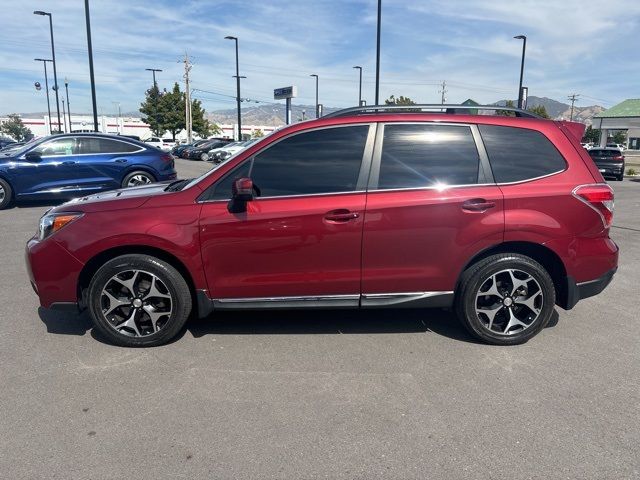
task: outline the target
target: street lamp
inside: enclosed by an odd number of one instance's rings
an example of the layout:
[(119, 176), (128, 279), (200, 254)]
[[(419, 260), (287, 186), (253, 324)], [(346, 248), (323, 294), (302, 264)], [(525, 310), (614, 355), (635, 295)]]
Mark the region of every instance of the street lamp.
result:
[(376, 65), (376, 75), (375, 98), (375, 105), (379, 105), (379, 91), (380, 69), (380, 55), (381, 45), (380, 47), (381, 39), (381, 18), (382, 4), (382, 0), (378, 0), (377, 23), (377, 42)]
[(512, 38), (517, 39), (523, 40), (522, 54), (520, 74), (519, 84), (518, 97), (518, 108), (522, 108), (522, 103), (523, 99), (522, 92), (523, 76), (525, 57), (526, 47), (526, 43), (527, 37), (524, 35), (518, 35)]
[(113, 101), (111, 102), (115, 105), (113, 106), (117, 105), (118, 113), (118, 134), (122, 134), (121, 123), (121, 106), (120, 102)]
[(362, 102), (362, 67), (360, 66), (355, 66), (352, 68), (360, 70), (359, 71), (359, 95), (358, 106), (361, 106)]
[(160, 72), (164, 71), (160, 69), (147, 68), (145, 70), (147, 71), (151, 71), (153, 76), (154, 101), (155, 116), (156, 124), (158, 124), (158, 103), (159, 91), (156, 82), (156, 72)]
[(51, 132), (51, 118), (50, 103), (49, 96), (48, 79), (46, 63), (48, 62), (52, 62), (52, 60), (46, 59), (37, 58), (33, 60), (35, 61), (39, 61), (43, 62), (44, 67), (45, 79), (45, 84), (47, 103), (49, 120), (49, 124), (50, 134)]
[(315, 102), (316, 118), (319, 118), (319, 110), (318, 91), (318, 86), (319, 78), (317, 74), (311, 74), (310, 77), (315, 77), (316, 85), (315, 98)]
[(57, 116), (58, 121), (58, 125), (57, 130), (60, 131), (61, 126), (60, 112), (59, 97), (58, 90), (57, 77), (57, 73), (55, 55), (54, 41), (52, 21), (52, 14), (48, 12), (40, 11), (34, 11), (33, 13), (36, 15), (45, 16), (49, 17), (50, 28), (50, 32), (52, 55), (52, 59), (54, 74), (54, 88), (56, 96)]
[(65, 86), (67, 105), (67, 112), (69, 119), (69, 133), (73, 133), (72, 130), (72, 125), (71, 116), (70, 105), (68, 89), (68, 80), (65, 76)]
[(93, 62), (91, 30), (90, 25), (90, 21), (89, 0), (85, 0), (85, 10), (86, 28), (87, 36), (88, 54), (90, 74), (90, 78), (92, 97), (92, 102), (94, 125), (94, 131), (98, 132), (97, 106), (96, 101), (96, 94), (94, 72)]
[(230, 36), (223, 37), (226, 39), (235, 41), (236, 67), (236, 75), (235, 75), (237, 87), (237, 98), (236, 96), (237, 104), (237, 112), (238, 134), (238, 141), (242, 140), (241, 114), (241, 102), (240, 83), (240, 79), (245, 77), (241, 77), (239, 73), (239, 65), (238, 42), (238, 38), (234, 36)]

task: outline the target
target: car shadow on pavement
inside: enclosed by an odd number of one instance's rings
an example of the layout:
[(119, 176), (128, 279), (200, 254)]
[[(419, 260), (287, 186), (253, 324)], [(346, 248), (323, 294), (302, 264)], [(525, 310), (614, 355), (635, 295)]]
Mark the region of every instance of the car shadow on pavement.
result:
[(4, 209), (9, 210), (15, 208), (20, 209), (24, 208), (41, 207), (51, 207), (59, 205), (70, 199), (58, 199), (56, 200), (47, 200), (49, 201), (42, 200), (38, 201), (32, 200), (28, 200), (12, 201), (9, 206)]
[(58, 311), (39, 307), (38, 314), (41, 320), (45, 324), (48, 333), (67, 335), (76, 335), (80, 336), (84, 335), (87, 331), (91, 330), (93, 326), (88, 314), (86, 311), (80, 314), (74, 311)]

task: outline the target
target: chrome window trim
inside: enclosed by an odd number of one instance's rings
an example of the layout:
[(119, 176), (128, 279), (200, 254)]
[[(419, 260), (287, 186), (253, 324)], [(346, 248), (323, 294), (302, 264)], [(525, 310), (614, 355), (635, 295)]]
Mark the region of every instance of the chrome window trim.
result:
[(506, 186), (519, 184), (526, 183), (537, 180), (549, 177), (560, 174), (566, 172), (568, 168), (564, 168), (566, 169), (556, 171), (545, 175), (517, 181), (513, 182), (506, 182), (496, 183), (496, 185), (501, 186)]
[[(358, 176), (356, 186), (356, 190), (337, 192), (329, 192), (309, 194), (288, 195), (276, 196), (258, 197), (253, 200), (280, 198), (294, 198), (320, 196), (339, 194), (358, 193), (364, 193), (366, 190), (366, 185), (360, 185), (361, 178), (369, 178), (369, 174), (366, 170), (370, 171), (371, 161), (372, 146), (375, 136), (375, 132), (372, 139), (372, 130), (376, 131), (379, 128), (377, 122), (370, 122), (347, 123), (341, 124), (320, 126), (291, 133), (269, 144), (269, 145), (241, 161), (198, 196), (196, 203), (228, 202), (231, 198), (210, 200), (206, 199), (202, 200), (200, 198), (207, 195), (207, 191), (215, 186), (238, 168), (240, 168), (245, 162), (254, 161), (256, 157), (284, 140), (301, 134), (333, 128), (337, 128), (359, 126), (368, 126), (369, 128), (361, 161), (361, 165)], [(205, 180), (206, 176), (200, 180)]]
[(414, 187), (410, 187), (389, 189), (382, 189), (368, 190), (367, 194), (368, 193), (390, 192), (405, 191), (417, 191), (436, 190), (444, 192), (450, 189), (457, 188), (485, 187), (490, 186), (496, 186), (496, 183), (485, 183), (479, 184), (477, 183), (475, 184), (450, 185), (444, 186)]
[(131, 154), (138, 153), (145, 151), (145, 148), (125, 140), (108, 138), (98, 136), (86, 135), (79, 136), (81, 137), (75, 136), (71, 137), (55, 138), (48, 140), (38, 145), (39, 146), (45, 145), (52, 142), (72, 138), (78, 141), (78, 139), (85, 138), (99, 139), (110, 140), (127, 144), (135, 147), (139, 147), (139, 149), (131, 152), (107, 152), (82, 154), (58, 155), (41, 155), (41, 158), (53, 158), (71, 156), (77, 157), (93, 155), (127, 155)]

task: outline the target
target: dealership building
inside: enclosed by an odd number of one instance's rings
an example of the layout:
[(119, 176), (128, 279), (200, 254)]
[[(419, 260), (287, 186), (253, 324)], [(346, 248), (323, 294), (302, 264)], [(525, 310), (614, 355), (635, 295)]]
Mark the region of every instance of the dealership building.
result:
[[(148, 125), (139, 118), (133, 117), (98, 116), (98, 132), (125, 135), (134, 135), (143, 140), (150, 138), (152, 133)], [(46, 115), (41, 117), (31, 116), (21, 118), (24, 125), (29, 128), (35, 137), (40, 137), (50, 135), (52, 130), (56, 130), (58, 126), (55, 115), (51, 119)], [(93, 132), (93, 117), (89, 115), (72, 115), (70, 123), (66, 115), (60, 129), (64, 132)], [(272, 132), (279, 127), (263, 125), (243, 125), (242, 130), (243, 138), (251, 138), (256, 132), (260, 131), (265, 135)], [(237, 138), (237, 124), (219, 124), (218, 126), (223, 132), (217, 136), (227, 138)], [(177, 140), (186, 141), (187, 137), (186, 129), (175, 136)], [(0, 124), (9, 119), (0, 117)], [(171, 138), (170, 134), (166, 133), (163, 138)]]
[(628, 99), (594, 116), (592, 127), (601, 130), (600, 146), (605, 146), (609, 137), (611, 131), (623, 130), (627, 131), (627, 143), (626, 147), (630, 150), (640, 150), (640, 99)]

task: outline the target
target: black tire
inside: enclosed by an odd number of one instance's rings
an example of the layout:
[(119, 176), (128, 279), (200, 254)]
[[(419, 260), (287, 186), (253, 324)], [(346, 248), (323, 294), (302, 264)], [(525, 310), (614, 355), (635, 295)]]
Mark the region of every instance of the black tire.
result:
[(623, 181), (624, 179), (624, 173), (622, 173), (616, 177), (616, 180), (619, 181)]
[(4, 209), (4, 208), (8, 207), (12, 200), (13, 193), (10, 184), (6, 181), (0, 177), (0, 210)]
[[(192, 308), (192, 299), (190, 290), (184, 278), (174, 267), (160, 259), (145, 254), (129, 254), (117, 257), (107, 262), (95, 273), (89, 286), (87, 299), (90, 315), (97, 330), (111, 342), (117, 345), (129, 347), (147, 347), (165, 344), (176, 336), (186, 323)], [(150, 294), (152, 286), (148, 280), (154, 276), (158, 293), (169, 297), (169, 300), (161, 299), (160, 308), (156, 302), (152, 307), (138, 306), (136, 313), (133, 304), (125, 305), (126, 296), (118, 297), (118, 304), (122, 303), (122, 307), (113, 308), (114, 316), (123, 317), (133, 317), (136, 331), (123, 327), (123, 322), (117, 322), (122, 330), (117, 330), (113, 323), (105, 315), (111, 307), (111, 302), (103, 292), (120, 284), (118, 280), (114, 281), (114, 276), (119, 274), (125, 277), (132, 271), (140, 271), (132, 284), (137, 291), (132, 293), (135, 298), (143, 298), (144, 293)], [(155, 311), (163, 309), (162, 302), (169, 302), (169, 306), (163, 307), (171, 312), (157, 320), (157, 329), (153, 334), (151, 319), (145, 308), (151, 308)], [(105, 297), (109, 303), (105, 305)], [(126, 286), (123, 291), (128, 291)]]
[[(126, 188), (138, 186), (156, 182), (156, 179), (153, 175), (146, 171), (141, 170), (137, 170), (129, 173), (124, 178), (122, 182), (122, 188)], [(134, 182), (136, 178), (143, 180), (139, 182)], [(133, 184), (130, 185), (130, 183), (136, 183), (135, 185)]]
[[(507, 253), (494, 255), (484, 259), (471, 266), (463, 273), (456, 296), (455, 309), (458, 319), (473, 336), (487, 343), (495, 345), (515, 345), (525, 343), (541, 331), (550, 321), (555, 305), (555, 288), (552, 280), (548, 273), (538, 262), (524, 255)], [(514, 276), (507, 272), (516, 270), (516, 280), (526, 279), (526, 274), (536, 282), (527, 279), (527, 283), (520, 292), (526, 292), (521, 296), (509, 293), (503, 297), (491, 294), (488, 290), (494, 284), (497, 291), (503, 288), (502, 293), (509, 290), (516, 290), (513, 280)], [(496, 311), (492, 320), (481, 310), (477, 312), (478, 302), (492, 302), (493, 308), (485, 311), (490, 312)], [(532, 289), (534, 293), (528, 296), (533, 299), (534, 306), (538, 311), (528, 308), (520, 303)], [(514, 314), (524, 320), (513, 327), (509, 327)], [(488, 292), (480, 298), (477, 293)], [(503, 324), (505, 332), (498, 332)], [(535, 292), (541, 292), (541, 297)]]

